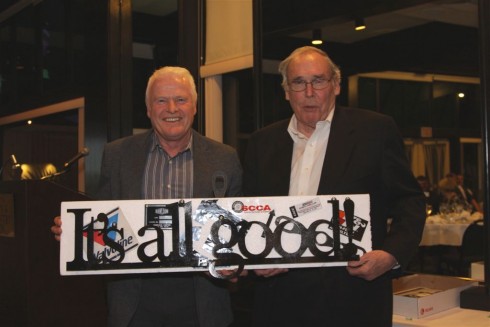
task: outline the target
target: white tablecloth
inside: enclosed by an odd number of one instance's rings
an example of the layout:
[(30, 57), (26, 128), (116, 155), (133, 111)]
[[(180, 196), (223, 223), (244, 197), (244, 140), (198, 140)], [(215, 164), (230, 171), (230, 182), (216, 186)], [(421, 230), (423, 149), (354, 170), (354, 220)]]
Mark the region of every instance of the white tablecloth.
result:
[(393, 316), (393, 327), (417, 326), (422, 327), (486, 327), (490, 326), (490, 312), (466, 309), (462, 309), (457, 307), (420, 319), (407, 319), (404, 317), (396, 315)]
[(464, 212), (457, 215), (453, 214), (445, 216), (435, 215), (427, 218), (420, 246), (448, 245), (451, 246), (461, 246), (463, 235), (466, 229), (472, 222), (482, 218), (482, 214), (478, 213), (471, 214)]

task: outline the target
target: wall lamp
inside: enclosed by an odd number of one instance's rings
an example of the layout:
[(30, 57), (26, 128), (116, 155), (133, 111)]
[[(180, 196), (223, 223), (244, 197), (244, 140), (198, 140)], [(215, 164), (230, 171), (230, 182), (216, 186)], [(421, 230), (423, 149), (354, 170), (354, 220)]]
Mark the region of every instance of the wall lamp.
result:
[(355, 21), (355, 30), (358, 31), (366, 29), (366, 26), (363, 18), (356, 18)]
[(314, 45), (321, 45), (323, 43), (322, 38), (322, 33), (321, 29), (314, 29), (313, 32), (313, 37), (311, 43)]

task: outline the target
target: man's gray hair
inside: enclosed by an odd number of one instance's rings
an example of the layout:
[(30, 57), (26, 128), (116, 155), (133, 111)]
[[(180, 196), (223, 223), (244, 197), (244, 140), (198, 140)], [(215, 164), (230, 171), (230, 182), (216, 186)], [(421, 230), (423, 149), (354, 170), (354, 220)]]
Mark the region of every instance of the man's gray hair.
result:
[(330, 58), (327, 53), (320, 49), (312, 46), (305, 46), (296, 49), (285, 59), (279, 64), (279, 69), (278, 69), (282, 76), (282, 85), (286, 90), (288, 83), (288, 78), (287, 73), (288, 67), (291, 61), (297, 57), (301, 56), (301, 55), (313, 52), (319, 54), (324, 57), (331, 69), (333, 73), (333, 77), (336, 82), (340, 84), (341, 80), (341, 73), (340, 69)]
[(197, 101), (197, 95), (196, 86), (192, 75), (186, 68), (175, 66), (166, 66), (156, 70), (150, 77), (148, 81), (145, 96), (145, 102), (148, 106), (149, 94), (150, 90), (154, 82), (160, 78), (165, 77), (171, 75), (183, 78), (189, 82), (189, 87), (192, 95), (192, 99), (195, 104)]

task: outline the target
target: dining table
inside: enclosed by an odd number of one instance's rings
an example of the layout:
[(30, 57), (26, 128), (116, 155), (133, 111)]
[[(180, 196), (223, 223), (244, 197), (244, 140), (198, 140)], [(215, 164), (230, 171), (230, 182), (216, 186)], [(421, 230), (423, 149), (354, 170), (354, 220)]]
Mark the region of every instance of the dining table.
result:
[(419, 246), (434, 246), (438, 245), (455, 246), (461, 246), (464, 233), (469, 225), (475, 221), (482, 219), (483, 215), (479, 212), (471, 213), (467, 211), (463, 211), (461, 212), (455, 212), (443, 214), (436, 214), (427, 217), (421, 241)]
[(465, 211), (448, 213), (431, 215), (426, 218), (425, 226), (419, 246), (416, 258), (413, 263), (414, 265), (411, 269), (425, 273), (444, 274), (446, 269), (441, 264), (443, 256), (458, 250), (462, 244), (464, 234), (469, 225), (475, 221), (482, 219), (483, 215), (478, 212), (472, 213)]

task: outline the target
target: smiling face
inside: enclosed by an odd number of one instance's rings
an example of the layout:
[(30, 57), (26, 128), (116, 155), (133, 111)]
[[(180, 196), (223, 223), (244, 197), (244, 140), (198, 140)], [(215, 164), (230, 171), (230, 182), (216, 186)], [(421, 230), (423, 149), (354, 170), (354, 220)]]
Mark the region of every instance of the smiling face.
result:
[[(290, 103), (298, 122), (298, 130), (307, 136), (311, 136), (316, 127), (316, 122), (325, 120), (335, 105), (336, 96), (340, 93), (340, 86), (338, 80), (334, 78), (332, 70), (326, 58), (315, 52), (307, 52), (299, 55), (291, 60), (287, 68), (287, 80), (288, 84), (295, 83), (302, 81), (308, 82), (304, 91), (293, 91), (286, 85), (285, 90), (286, 94), (286, 98)], [(325, 88), (318, 90), (313, 88), (310, 82), (320, 79), (330, 80)]]
[(192, 84), (186, 77), (174, 74), (166, 74), (156, 78), (149, 87), (147, 99), (147, 115), (150, 119), (153, 127), (163, 148), (166, 149), (170, 146), (173, 147), (185, 147), (189, 142), (193, 120), (197, 110), (196, 105), (196, 100), (192, 93)]

